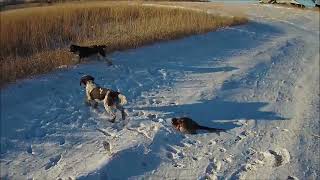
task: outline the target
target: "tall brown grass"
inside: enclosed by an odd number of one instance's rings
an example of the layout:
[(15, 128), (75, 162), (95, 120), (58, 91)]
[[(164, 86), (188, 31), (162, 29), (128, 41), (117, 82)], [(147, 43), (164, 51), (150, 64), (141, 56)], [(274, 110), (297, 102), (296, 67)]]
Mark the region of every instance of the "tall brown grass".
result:
[(200, 12), (188, 10), (169, 8), (148, 7), (134, 3), (122, 2), (124, 3), (108, 2), (88, 2), (84, 3), (73, 3), (61, 4), (45, 7), (37, 7), (13, 10), (1, 12), (0, 57), (0, 66), (1, 74), (0, 85), (17, 79), (51, 71), (62, 65), (71, 65), (76, 63), (66, 48), (72, 43), (87, 45), (102, 44), (107, 45), (108, 52), (133, 48), (159, 41), (174, 39), (183, 37), (189, 35), (202, 33), (214, 30), (218, 28), (245, 23), (248, 19), (241, 17), (225, 17), (215, 16)]

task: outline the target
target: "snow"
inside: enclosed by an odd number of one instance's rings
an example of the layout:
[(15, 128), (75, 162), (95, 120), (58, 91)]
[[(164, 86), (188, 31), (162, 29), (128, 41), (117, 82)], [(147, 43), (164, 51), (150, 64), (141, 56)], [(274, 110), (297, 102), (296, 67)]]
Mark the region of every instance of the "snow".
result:
[[(319, 129), (319, 17), (316, 11), (305, 11), (288, 8), (279, 9), (271, 6), (238, 5), (252, 20), (245, 25), (221, 29), (213, 32), (112, 54), (114, 65), (110, 66), (102, 62), (90, 63), (67, 68), (61, 68), (55, 72), (25, 80), (9, 85), (1, 90), (1, 179), (56, 179), (60, 178), (85, 179), (250, 179), (285, 179), (289, 177), (299, 179), (317, 179), (320, 173)], [(105, 114), (102, 105), (97, 110), (88, 107), (84, 104), (85, 90), (79, 86), (79, 78), (85, 74), (93, 75), (99, 85), (121, 91), (127, 98), (128, 102), (126, 108), (129, 115), (126, 121), (120, 120), (120, 114), (114, 124), (108, 122), (109, 116)], [(189, 116), (202, 125), (228, 129), (227, 133), (216, 134), (204, 132), (194, 135), (180, 134), (171, 127), (170, 118), (177, 116)], [(228, 13), (211, 8), (210, 13)], [(185, 9), (194, 6), (185, 4)]]

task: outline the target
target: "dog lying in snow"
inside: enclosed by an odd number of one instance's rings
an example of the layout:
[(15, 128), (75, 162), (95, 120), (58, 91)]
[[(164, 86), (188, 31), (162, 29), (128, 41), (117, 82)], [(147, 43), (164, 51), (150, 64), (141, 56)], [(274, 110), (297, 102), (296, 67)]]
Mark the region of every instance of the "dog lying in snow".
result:
[(227, 130), (222, 129), (206, 127), (207, 126), (201, 126), (191, 119), (187, 117), (183, 117), (179, 118), (172, 118), (172, 124), (174, 128), (178, 131), (182, 132), (183, 133), (195, 134), (197, 130), (206, 130), (210, 132), (214, 132), (220, 134), (220, 132), (224, 132)]
[(99, 87), (94, 81), (94, 77), (93, 77), (89, 75), (84, 75), (80, 80), (80, 87), (83, 83), (86, 89), (86, 100), (85, 100), (87, 104), (92, 106), (96, 108), (98, 104), (97, 100), (98, 101), (103, 101), (104, 107), (107, 113), (108, 113), (113, 116), (112, 117), (111, 122), (114, 122), (116, 118), (116, 114), (115, 112), (117, 109), (121, 111), (122, 119), (125, 120), (126, 114), (123, 106), (127, 103), (126, 97), (120, 93), (116, 91), (114, 91), (110, 89)]
[[(79, 57), (79, 62), (81, 62), (81, 59), (97, 54), (100, 55), (105, 58), (106, 56), (104, 49), (106, 46), (105, 45), (101, 45), (85, 46), (80, 46), (72, 44), (70, 46), (70, 52), (74, 52), (73, 53), (78, 55)], [(110, 59), (106, 58), (107, 61), (109, 65), (112, 65), (112, 61)]]

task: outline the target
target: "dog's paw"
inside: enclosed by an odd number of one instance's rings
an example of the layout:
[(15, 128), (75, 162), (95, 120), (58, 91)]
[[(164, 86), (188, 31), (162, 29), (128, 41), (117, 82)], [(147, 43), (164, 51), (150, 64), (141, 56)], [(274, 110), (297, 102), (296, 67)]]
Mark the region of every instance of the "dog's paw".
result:
[(84, 101), (84, 104), (88, 106), (92, 106), (91, 105), (88, 101)]
[(125, 120), (128, 114), (124, 111), (122, 111), (121, 115), (122, 113), (122, 120)]
[(107, 62), (108, 66), (112, 66), (113, 64), (111, 60), (109, 59), (107, 59)]
[(97, 107), (98, 109), (98, 103), (96, 102), (92, 104), (92, 107), (96, 109)]
[(116, 119), (116, 116), (115, 116), (111, 119), (108, 120), (112, 123), (114, 123)]

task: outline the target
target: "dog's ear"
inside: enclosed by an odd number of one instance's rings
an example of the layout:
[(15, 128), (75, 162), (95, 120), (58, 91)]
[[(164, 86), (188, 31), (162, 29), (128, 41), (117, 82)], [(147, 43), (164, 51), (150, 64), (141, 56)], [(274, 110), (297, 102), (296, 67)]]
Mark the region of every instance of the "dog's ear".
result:
[(80, 87), (82, 84), (86, 85), (87, 81), (91, 81), (89, 80), (94, 81), (94, 77), (93, 77), (90, 75), (85, 75), (81, 77), (80, 82)]
[(178, 120), (177, 118), (172, 118), (171, 122), (172, 122), (173, 125), (176, 125)]
[(94, 81), (95, 78), (89, 75), (87, 76), (88, 78), (88, 80)]
[(75, 45), (73, 44), (71, 44), (69, 48), (70, 53), (71, 52), (74, 52), (75, 50)]
[(80, 82), (80, 86), (83, 84), (85, 87), (86, 83), (85, 81), (81, 79)]

